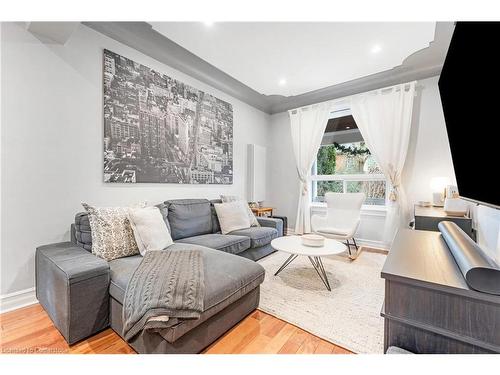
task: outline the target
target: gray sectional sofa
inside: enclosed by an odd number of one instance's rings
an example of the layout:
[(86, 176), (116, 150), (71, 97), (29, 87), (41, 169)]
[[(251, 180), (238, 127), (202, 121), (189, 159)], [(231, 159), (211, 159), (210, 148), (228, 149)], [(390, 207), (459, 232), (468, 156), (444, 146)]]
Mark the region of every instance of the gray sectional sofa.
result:
[[(264, 269), (253, 261), (274, 252), (270, 245), (271, 240), (283, 234), (282, 220), (269, 218), (258, 218), (261, 227), (254, 227), (224, 235), (220, 233), (220, 228), (213, 204), (219, 202), (202, 199), (168, 200), (158, 205), (175, 243), (168, 248), (180, 250), (196, 248), (202, 251), (204, 262), (205, 286), (204, 311), (199, 319), (183, 321), (169, 329), (166, 339), (154, 332), (144, 331), (135, 337), (129, 344), (139, 353), (199, 353), (256, 308), (259, 302), (259, 286), (264, 278)], [(91, 254), (92, 245), (90, 225), (86, 213), (78, 213), (71, 227), (71, 242), (57, 243), (38, 247), (36, 251), (36, 288), (37, 298), (68, 343), (72, 344), (88, 337), (109, 326), (120, 335), (122, 334), (122, 305), (127, 284), (142, 258), (138, 255), (113, 260), (108, 262)]]

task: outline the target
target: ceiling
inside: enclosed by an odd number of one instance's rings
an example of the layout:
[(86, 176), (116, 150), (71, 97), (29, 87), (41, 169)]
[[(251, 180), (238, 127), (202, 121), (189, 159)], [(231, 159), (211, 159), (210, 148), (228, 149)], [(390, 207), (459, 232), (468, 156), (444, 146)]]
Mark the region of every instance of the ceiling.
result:
[[(379, 72), (356, 78), (337, 84), (330, 85), (318, 71), (314, 64), (323, 62), (324, 58), (318, 58), (315, 54), (309, 70), (313, 72), (301, 78), (305, 83), (309, 80), (322, 88), (296, 95), (286, 94), (266, 95), (247, 85), (220, 68), (213, 65), (154, 29), (152, 24), (160, 28), (164, 23), (159, 24), (143, 22), (82, 22), (85, 26), (134, 49), (171, 67), (266, 113), (273, 114), (319, 102), (335, 99), (415, 80), (420, 80), (440, 74), (454, 29), (454, 22), (435, 22), (434, 40), (429, 45), (406, 57), (395, 66)], [(375, 57), (365, 55), (361, 58), (354, 58), (346, 62), (347, 67), (354, 65), (364, 67), (374, 65)], [(235, 64), (245, 66), (257, 77), (257, 60), (264, 59), (265, 55), (243, 59)], [(403, 46), (407, 43), (403, 33), (406, 24), (388, 23), (393, 26), (400, 25), (392, 34), (399, 39), (398, 46)], [(233, 61), (232, 55), (247, 49), (242, 40), (236, 49), (224, 52), (224, 56)], [(276, 78), (277, 73), (273, 73), (271, 78), (267, 78), (269, 85), (278, 89), (282, 88)], [(186, 25), (186, 33), (190, 34), (190, 25), (198, 27), (208, 27), (203, 24), (193, 24), (177, 23), (177, 26)], [(388, 51), (387, 43), (378, 41), (381, 47), (378, 56)], [(297, 53), (293, 60), (299, 60), (305, 55), (303, 47), (301, 53)], [(287, 77), (286, 89), (289, 90), (293, 82), (293, 78)], [(257, 25), (281, 27), (281, 24), (252, 24)], [(297, 29), (309, 24), (293, 23)], [(214, 23), (212, 27), (221, 27), (222, 23)], [(361, 30), (366, 23), (357, 23)], [(289, 66), (284, 64), (280, 72)], [(267, 74), (265, 68), (260, 74)]]
[(427, 48), (434, 39), (436, 24), (432, 22), (407, 22), (403, 23), (385, 22), (333, 22), (329, 23), (291, 22), (279, 23), (233, 22), (209, 23), (195, 22), (150, 22), (154, 30), (171, 40), (212, 65), (261, 94), (270, 95), (295, 96), (389, 70), (402, 64), (406, 58), (418, 51)]

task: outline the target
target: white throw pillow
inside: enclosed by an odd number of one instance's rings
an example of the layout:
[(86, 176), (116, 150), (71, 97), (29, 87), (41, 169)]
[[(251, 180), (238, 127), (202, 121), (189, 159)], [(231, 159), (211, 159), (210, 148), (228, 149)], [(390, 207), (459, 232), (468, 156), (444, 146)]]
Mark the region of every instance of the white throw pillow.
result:
[(225, 203), (239, 201), (243, 202), (246, 208), (247, 214), (248, 215), (250, 220), (251, 226), (260, 226), (259, 222), (258, 222), (257, 218), (252, 211), (247, 202), (244, 201), (237, 196), (220, 195), (220, 197), (223, 203)]
[(160, 211), (157, 207), (148, 207), (146, 208), (130, 208), (128, 212), (130, 222), (140, 254), (144, 256), (147, 251), (162, 250), (174, 243), (169, 232), (166, 224)]
[(214, 204), (215, 209), (218, 217), (222, 233), (227, 234), (231, 232), (236, 230), (250, 228), (251, 224), (246, 210), (244, 206), (245, 203), (242, 201), (231, 202), (218, 204)]

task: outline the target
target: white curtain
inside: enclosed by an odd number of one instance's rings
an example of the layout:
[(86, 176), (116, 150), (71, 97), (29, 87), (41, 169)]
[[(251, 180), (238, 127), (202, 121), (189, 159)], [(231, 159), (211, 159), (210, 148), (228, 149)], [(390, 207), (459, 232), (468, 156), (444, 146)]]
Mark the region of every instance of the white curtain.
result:
[(311, 232), (309, 205), (310, 199), (309, 193), (311, 170), (314, 162), (324, 134), (331, 108), (331, 102), (325, 102), (289, 111), (293, 147), (298, 175), (300, 182), (300, 188), (295, 230), (295, 234), (301, 234)]
[(390, 183), (389, 203), (384, 236), (384, 241), (391, 243), (400, 226), (407, 226), (409, 218), (409, 207), (401, 179), (408, 149), (411, 126), (412, 113), (416, 82), (412, 82), (353, 96), (351, 100), (351, 112), (368, 148)]

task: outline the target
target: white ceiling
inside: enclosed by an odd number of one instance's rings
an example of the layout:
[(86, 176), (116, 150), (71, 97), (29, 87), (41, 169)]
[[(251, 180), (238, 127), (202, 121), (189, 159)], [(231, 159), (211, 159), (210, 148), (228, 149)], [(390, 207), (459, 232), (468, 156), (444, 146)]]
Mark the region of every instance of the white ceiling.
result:
[(154, 29), (181, 46), (248, 86), (262, 94), (291, 96), (301, 94), (387, 70), (402, 64), (403, 60), (413, 53), (427, 47), (434, 40), (435, 22), (379, 23), (360, 22), (342, 23), (254, 23), (242, 22), (238, 23), (164, 22), (150, 22)]

